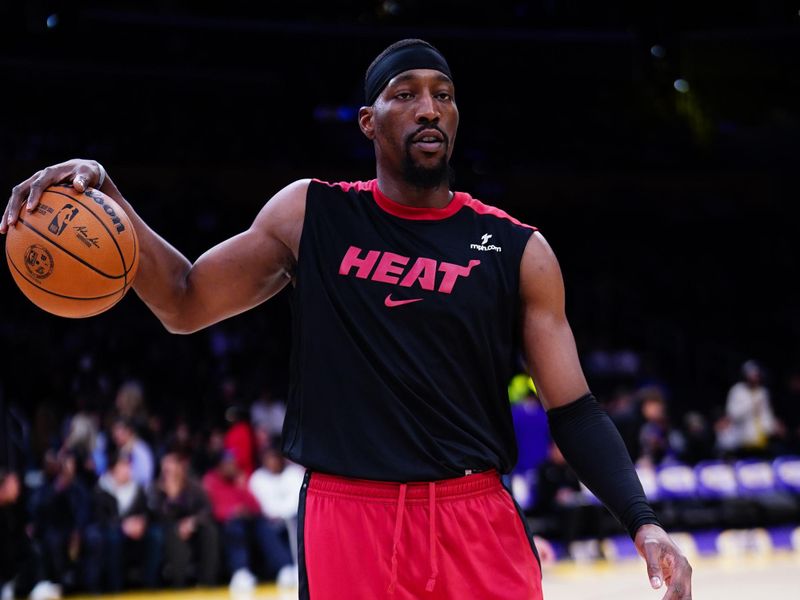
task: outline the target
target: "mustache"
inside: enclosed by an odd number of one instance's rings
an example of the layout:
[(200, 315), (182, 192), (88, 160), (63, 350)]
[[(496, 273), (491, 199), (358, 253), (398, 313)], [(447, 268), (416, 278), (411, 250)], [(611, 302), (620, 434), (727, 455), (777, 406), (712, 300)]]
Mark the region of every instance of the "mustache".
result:
[(428, 130), (435, 130), (439, 132), (442, 136), (445, 145), (449, 147), (449, 137), (438, 125), (434, 124), (426, 124), (421, 126), (415, 131), (407, 136), (406, 141), (406, 146), (409, 147), (413, 144), (413, 139), (419, 134), (423, 131)]

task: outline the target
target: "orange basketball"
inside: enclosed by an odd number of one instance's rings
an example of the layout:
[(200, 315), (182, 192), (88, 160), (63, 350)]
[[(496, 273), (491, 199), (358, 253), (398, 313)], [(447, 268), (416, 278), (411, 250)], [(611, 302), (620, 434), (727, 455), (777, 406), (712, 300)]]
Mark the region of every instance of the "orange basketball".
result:
[(23, 293), (37, 306), (58, 316), (77, 318), (89, 317), (107, 310), (122, 299), (132, 284), (138, 268), (138, 239), (129, 218), (115, 201), (99, 191), (89, 188), (82, 194), (69, 185), (50, 186), (43, 194), (36, 210), (32, 213), (23, 212), (17, 224), (7, 232), (6, 257), (12, 276)]

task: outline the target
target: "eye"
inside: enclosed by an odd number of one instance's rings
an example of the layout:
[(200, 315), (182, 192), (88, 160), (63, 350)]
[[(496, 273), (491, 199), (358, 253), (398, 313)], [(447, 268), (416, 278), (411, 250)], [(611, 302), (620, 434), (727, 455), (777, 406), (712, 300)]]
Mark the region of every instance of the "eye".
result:
[(446, 92), (441, 92), (435, 95), (440, 100), (444, 101), (448, 101), (452, 100), (452, 97), (450, 93)]
[(394, 97), (400, 100), (408, 100), (412, 98), (414, 96), (410, 93), (412, 92), (405, 91), (404, 91), (396, 93)]

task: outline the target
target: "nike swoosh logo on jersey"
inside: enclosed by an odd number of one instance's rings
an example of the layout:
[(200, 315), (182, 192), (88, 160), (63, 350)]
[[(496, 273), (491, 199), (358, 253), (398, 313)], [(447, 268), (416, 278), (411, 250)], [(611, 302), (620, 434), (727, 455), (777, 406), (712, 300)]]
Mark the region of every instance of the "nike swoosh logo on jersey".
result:
[(402, 300), (393, 300), (390, 293), (385, 299), (385, 306), (390, 307), (390, 308), (400, 306), (411, 303), (417, 302), (423, 300), (423, 298), (410, 299)]

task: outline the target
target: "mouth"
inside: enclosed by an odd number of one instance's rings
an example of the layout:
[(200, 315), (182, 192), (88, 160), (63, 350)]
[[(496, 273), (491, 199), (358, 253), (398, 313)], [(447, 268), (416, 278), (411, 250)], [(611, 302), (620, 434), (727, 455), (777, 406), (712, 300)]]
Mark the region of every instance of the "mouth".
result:
[(436, 129), (424, 129), (412, 137), (411, 144), (424, 152), (433, 153), (437, 152), (445, 146), (446, 142), (444, 134), (440, 131)]

